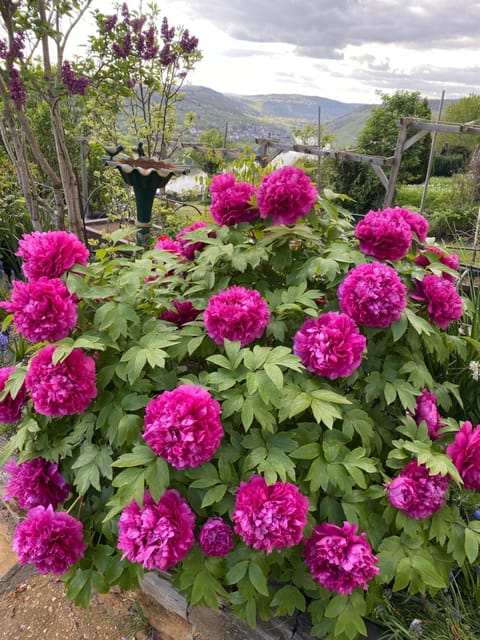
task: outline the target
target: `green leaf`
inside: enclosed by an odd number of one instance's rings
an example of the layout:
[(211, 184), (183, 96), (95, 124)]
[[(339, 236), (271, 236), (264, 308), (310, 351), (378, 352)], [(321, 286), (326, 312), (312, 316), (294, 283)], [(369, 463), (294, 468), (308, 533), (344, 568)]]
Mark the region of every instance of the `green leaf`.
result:
[(77, 604), (85, 608), (88, 608), (91, 592), (91, 582), (92, 570), (90, 569), (86, 570), (78, 569), (73, 578), (69, 582), (67, 588), (67, 597), (72, 600)]
[(265, 372), (277, 389), (282, 389), (284, 383), (283, 378), (283, 374), (279, 366), (275, 364), (265, 363), (264, 368)]
[(293, 616), (296, 610), (304, 612), (306, 609), (306, 600), (302, 592), (296, 587), (292, 585), (285, 585), (276, 592), (271, 602), (271, 606), (276, 608), (274, 615), (277, 616)]
[(472, 565), (476, 559), (478, 555), (478, 548), (480, 540), (479, 534), (473, 531), (468, 527), (465, 530), (465, 553), (468, 560)]
[(317, 443), (308, 443), (310, 444), (303, 445), (298, 448), (294, 450), (290, 453), (290, 457), (303, 460), (311, 460), (319, 456), (321, 452), (321, 446)]
[(268, 597), (269, 593), (267, 584), (265, 576), (260, 566), (256, 563), (252, 562), (249, 566), (248, 571), (248, 576), (250, 581), (256, 590), (263, 595)]
[(348, 607), (348, 598), (341, 595), (337, 595), (331, 599), (328, 604), (325, 613), (325, 617), (336, 618)]
[(137, 467), (149, 464), (156, 459), (156, 455), (150, 447), (143, 445), (136, 445), (132, 452), (121, 455), (117, 460), (112, 463), (112, 467), (118, 467), (122, 468), (127, 467)]
[(242, 560), (230, 568), (227, 573), (225, 579), (226, 584), (231, 585), (236, 585), (246, 574), (250, 564), (250, 560)]
[(146, 468), (145, 475), (145, 480), (153, 499), (157, 502), (169, 486), (170, 476), (169, 468), (165, 460), (158, 457)]
[(224, 484), (220, 484), (213, 487), (208, 490), (205, 495), (203, 499), (201, 505), (201, 509), (211, 505), (219, 502), (224, 496), (226, 492), (228, 487)]

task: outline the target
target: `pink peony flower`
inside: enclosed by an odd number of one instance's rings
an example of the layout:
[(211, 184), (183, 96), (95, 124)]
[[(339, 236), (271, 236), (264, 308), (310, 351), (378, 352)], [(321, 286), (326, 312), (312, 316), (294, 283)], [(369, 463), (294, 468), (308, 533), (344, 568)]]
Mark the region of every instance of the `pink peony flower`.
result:
[(67, 358), (61, 362), (56, 364), (52, 362), (53, 354), (56, 348), (53, 344), (45, 347), (31, 360), (25, 383), (36, 411), (43, 415), (59, 417), (66, 415), (81, 413), (86, 410), (92, 399), (96, 397), (97, 393), (95, 381), (95, 364), (94, 359), (88, 356), (80, 349), (73, 349)]
[(196, 229), (208, 226), (207, 222), (198, 221), (184, 228), (176, 235), (176, 239), (181, 245), (183, 256), (189, 260), (193, 260), (196, 252), (201, 252), (205, 246), (205, 243), (193, 240), (186, 235), (196, 230)]
[(214, 177), (210, 185), (209, 189), (212, 195), (210, 214), (215, 223), (219, 225), (231, 226), (243, 222), (249, 222), (258, 217), (259, 211), (251, 202), (253, 196), (256, 190), (254, 186), (245, 182), (241, 182), (237, 183), (234, 175), (230, 173), (218, 175)]
[(384, 328), (399, 320), (407, 302), (406, 297), (406, 289), (394, 268), (385, 264), (376, 262), (361, 264), (351, 270), (338, 288), (338, 296), (341, 310), (348, 315), (359, 324), (371, 327)]
[(125, 507), (122, 512), (119, 521), (118, 548), (123, 551), (122, 559), (127, 558), (132, 562), (141, 563), (145, 569), (151, 569), (167, 570), (185, 557), (190, 549), (194, 542), (194, 533), (195, 517), (187, 502), (176, 490), (168, 489), (164, 493), (157, 504), (148, 490), (144, 493), (143, 506), (139, 507), (135, 500)]
[(373, 554), (365, 533), (357, 535), (357, 525), (345, 521), (342, 527), (334, 524), (324, 523), (313, 528), (312, 536), (305, 540), (304, 559), (313, 577), (322, 587), (341, 595), (349, 595), (359, 586), (366, 590), (368, 581), (379, 573), (378, 560)]
[[(429, 246), (424, 248), (416, 258), (415, 257), (414, 263), (425, 268), (427, 268), (432, 262), (429, 256), (430, 253), (436, 254), (439, 258), (439, 262), (452, 269), (457, 270), (459, 266), (459, 259), (458, 255), (454, 253), (450, 254), (446, 254), (442, 249), (434, 246)], [(452, 282), (457, 280), (456, 276), (442, 271), (442, 277)]]
[(426, 389), (423, 389), (422, 394), (417, 397), (414, 418), (418, 426), (423, 421), (426, 423), (429, 435), (432, 440), (437, 440), (440, 436), (437, 432), (445, 425), (442, 421), (436, 403), (436, 395), (430, 392)]
[(63, 574), (83, 556), (87, 546), (83, 540), (83, 524), (65, 512), (54, 512), (52, 505), (47, 507), (39, 506), (35, 507), (28, 512), (27, 519), (18, 524), (15, 530), (13, 542), (13, 549), (18, 555), (20, 564), (31, 563), (42, 574), (53, 573), (57, 575)]
[(174, 300), (172, 303), (175, 308), (175, 310), (166, 309), (162, 311), (159, 317), (162, 320), (174, 323), (177, 327), (181, 327), (185, 324), (194, 320), (202, 311), (195, 309), (190, 301), (184, 301)]
[(218, 344), (222, 345), (225, 339), (232, 341), (240, 341), (243, 347), (261, 337), (270, 319), (270, 313), (266, 303), (257, 290), (250, 290), (234, 284), (228, 289), (211, 297), (204, 313), (204, 322), (208, 335)]
[[(22, 407), (25, 401), (26, 395), (26, 388), (23, 384), (14, 399), (9, 392), (3, 400), (0, 400), (0, 423), (13, 423), (20, 419)], [(13, 366), (0, 368), (0, 393), (3, 392), (6, 383), (11, 374), (15, 371), (16, 367)]]
[(421, 519), (426, 518), (437, 512), (446, 501), (445, 495), (448, 487), (448, 478), (439, 474), (431, 475), (428, 469), (424, 464), (420, 465), (414, 460), (407, 464), (397, 477), (385, 485), (388, 495), (388, 499), (394, 507), (403, 511), (413, 519)]
[(195, 385), (181, 385), (172, 391), (165, 391), (148, 403), (145, 413), (143, 439), (157, 455), (166, 460), (174, 467), (181, 470), (187, 467), (196, 467), (211, 459), (219, 445), (224, 433), (219, 417), (221, 412), (219, 403), (213, 399), (207, 390)]
[(282, 548), (294, 546), (301, 541), (303, 530), (306, 524), (309, 505), (308, 499), (300, 493), (298, 487), (290, 483), (278, 481), (271, 485), (267, 485), (263, 477), (253, 475), (248, 482), (241, 482), (237, 492), (232, 518), (235, 532), (240, 535), (244, 542), (258, 550), (271, 553), (274, 548), (279, 552)]
[(373, 256), (379, 260), (386, 260), (395, 261), (400, 260), (408, 253), (412, 240), (412, 230), (408, 222), (401, 214), (399, 208), (389, 208), (379, 211), (370, 211), (356, 224), (355, 235), (360, 241), (360, 250), (367, 255)]
[(451, 458), (455, 466), (458, 470), (463, 480), (466, 489), (480, 490), (480, 424), (473, 428), (471, 421), (465, 421), (460, 429), (455, 436), (453, 443), (449, 445), (446, 450), (447, 455)]
[(339, 377), (348, 377), (360, 366), (366, 345), (366, 338), (360, 333), (356, 324), (348, 315), (335, 312), (327, 312), (316, 319), (312, 318), (308, 319), (294, 336), (293, 350), (308, 370), (319, 376), (323, 376), (333, 380)]
[(19, 243), (19, 248), (16, 255), (23, 258), (23, 271), (26, 277), (31, 280), (35, 280), (43, 276), (49, 278), (57, 278), (76, 264), (86, 265), (89, 254), (88, 249), (74, 234), (63, 231), (51, 231), (43, 232), (35, 231), (30, 234), (24, 234)]
[(206, 521), (200, 530), (199, 543), (203, 553), (207, 556), (211, 556), (226, 557), (233, 548), (233, 538), (232, 529), (221, 517), (213, 517)]
[(59, 472), (57, 464), (40, 457), (22, 463), (19, 465), (12, 459), (8, 461), (4, 468), (5, 472), (10, 475), (7, 482), (3, 498), (9, 500), (16, 498), (19, 506), (23, 509), (29, 509), (39, 506), (47, 507), (51, 504), (54, 509), (66, 500), (72, 487), (67, 484)]
[(312, 209), (317, 200), (318, 194), (309, 177), (301, 170), (292, 166), (288, 166), (276, 170), (264, 177), (257, 193), (257, 205), (260, 211), (261, 218), (271, 218), (273, 224), (277, 225), (284, 224), (288, 225), (296, 223), (299, 219), (306, 216)]
[(175, 254), (183, 258), (183, 254), (182, 245), (178, 240), (174, 240), (166, 236), (160, 236), (157, 240), (156, 244), (154, 245), (154, 249), (166, 251), (170, 253)]
[(445, 278), (433, 274), (429, 274), (424, 277), (422, 281), (415, 280), (416, 291), (410, 294), (412, 298), (426, 303), (430, 321), (442, 329), (446, 329), (452, 321), (456, 321), (462, 316), (463, 310), (461, 297), (457, 292), (453, 283)]
[(77, 323), (77, 306), (75, 297), (71, 295), (63, 281), (57, 277), (52, 279), (41, 277), (31, 282), (14, 281), (11, 296), (11, 301), (0, 302), (1, 307), (14, 314), (14, 323), (17, 330), (30, 342), (53, 341), (60, 340), (68, 336), (70, 331)]
[(427, 236), (428, 228), (428, 222), (425, 217), (420, 214), (414, 213), (408, 210), (399, 207), (395, 208), (400, 212), (400, 214), (404, 219), (410, 226), (412, 231), (417, 237), (420, 242), (425, 242)]

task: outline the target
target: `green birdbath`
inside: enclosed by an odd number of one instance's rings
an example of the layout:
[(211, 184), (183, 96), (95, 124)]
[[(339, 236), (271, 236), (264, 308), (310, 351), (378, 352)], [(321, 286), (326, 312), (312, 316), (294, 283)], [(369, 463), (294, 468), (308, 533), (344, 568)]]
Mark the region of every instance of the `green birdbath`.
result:
[(150, 247), (152, 222), (151, 220), (153, 203), (157, 190), (166, 186), (171, 178), (189, 173), (189, 168), (184, 165), (151, 159), (143, 157), (135, 159), (119, 155), (118, 159), (102, 158), (104, 164), (118, 169), (124, 182), (133, 187), (135, 197), (137, 214), (136, 227), (137, 227), (136, 240), (137, 244), (145, 249)]

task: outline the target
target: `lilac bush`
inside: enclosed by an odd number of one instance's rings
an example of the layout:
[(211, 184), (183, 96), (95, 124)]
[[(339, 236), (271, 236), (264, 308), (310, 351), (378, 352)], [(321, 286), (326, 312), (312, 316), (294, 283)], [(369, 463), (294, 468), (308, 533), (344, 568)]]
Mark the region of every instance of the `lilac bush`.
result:
[[(369, 213), (369, 240), (377, 253), (366, 251), (366, 230), (331, 200), (319, 196), (306, 175), (280, 168), (260, 185), (228, 174), (213, 180), (214, 212), (211, 224), (194, 224), (148, 251), (120, 243), (126, 231), (114, 232), (111, 246), (100, 249), (87, 264), (87, 249), (68, 235), (33, 234), (21, 240), (19, 250), (28, 284), (60, 279), (77, 306), (77, 323), (66, 323), (68, 336), (29, 343), (27, 359), (0, 371), (0, 420), (15, 423), (15, 431), (1, 455), (11, 473), (9, 499), (30, 508), (33, 485), (45, 499), (27, 513), (15, 539), (23, 561), (32, 561), (43, 571), (62, 572), (70, 598), (86, 606), (93, 590), (106, 591), (114, 584), (129, 589), (149, 569), (169, 570), (175, 585), (191, 603), (218, 606), (220, 598), (249, 623), (302, 611), (310, 615), (312, 635), (334, 640), (352, 640), (366, 633), (364, 618), (372, 617), (386, 589), (419, 593), (436, 592), (449, 584), (450, 572), (477, 561), (480, 531), (471, 509), (478, 487), (478, 394), (464, 395), (464, 380), (478, 374), (478, 339), (472, 302), (460, 292), (456, 258), (427, 240), (427, 220), (408, 210)], [(396, 255), (390, 220), (399, 218), (398, 233), (412, 240)], [(5, 325), (12, 336), (23, 328), (19, 309), (13, 307)], [(29, 487), (23, 465), (31, 465), (34, 483)], [(167, 42), (173, 36), (167, 23), (162, 32)], [(387, 250), (383, 244), (379, 228), (386, 228)], [(129, 17), (129, 28), (146, 29)]]

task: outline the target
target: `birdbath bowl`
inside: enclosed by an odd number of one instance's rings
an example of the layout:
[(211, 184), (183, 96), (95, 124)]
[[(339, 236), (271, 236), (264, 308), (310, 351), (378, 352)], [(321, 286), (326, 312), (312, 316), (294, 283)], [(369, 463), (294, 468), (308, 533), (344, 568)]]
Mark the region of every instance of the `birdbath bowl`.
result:
[(137, 218), (136, 225), (137, 229), (136, 240), (137, 244), (144, 248), (148, 248), (150, 244), (152, 207), (157, 190), (166, 186), (171, 178), (186, 174), (189, 170), (188, 166), (143, 157), (134, 159), (126, 156), (120, 156), (116, 159), (102, 158), (104, 164), (118, 169), (124, 182), (133, 187), (136, 202)]

